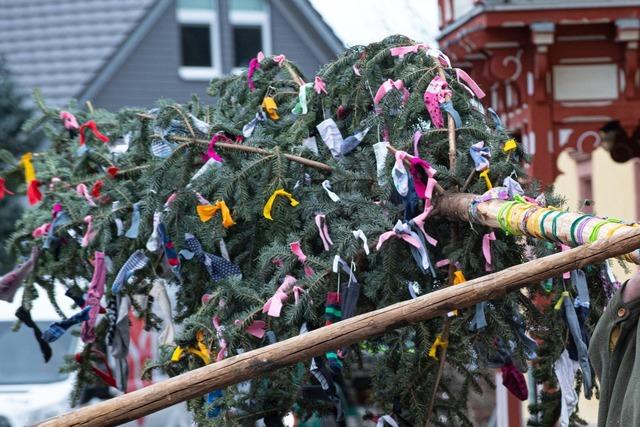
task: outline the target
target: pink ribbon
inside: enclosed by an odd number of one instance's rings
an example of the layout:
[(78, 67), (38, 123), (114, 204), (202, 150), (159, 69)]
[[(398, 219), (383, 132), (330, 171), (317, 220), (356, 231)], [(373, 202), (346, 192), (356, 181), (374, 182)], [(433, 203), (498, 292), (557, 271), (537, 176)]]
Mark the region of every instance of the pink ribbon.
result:
[(95, 237), (95, 232), (92, 231), (92, 215), (88, 215), (84, 218), (84, 222), (87, 223), (87, 229), (82, 239), (81, 246), (81, 247), (86, 248), (89, 244), (91, 240)]
[[(437, 171), (426, 161), (416, 156), (411, 158), (410, 159), (410, 172), (414, 180), (414, 187), (419, 198), (425, 199), (427, 204), (430, 205), (431, 200), (436, 181), (434, 177)], [(424, 179), (423, 174), (427, 176), (426, 182)]]
[(420, 49), (424, 50), (428, 50), (429, 46), (424, 43), (420, 43), (410, 46), (406, 46), (390, 48), (390, 52), (392, 56), (396, 56), (402, 59), (406, 55), (410, 53), (417, 53)]
[(437, 75), (432, 80), (424, 93), (423, 100), (433, 123), (438, 128), (444, 128), (444, 119), (440, 108), (440, 104), (446, 101), (446, 96), (451, 96), (452, 92), (448, 87), (447, 83), (441, 76)]
[(51, 225), (50, 223), (45, 223), (33, 230), (32, 235), (33, 238), (38, 238), (43, 236), (47, 234)]
[[(253, 81), (253, 74), (254, 76), (256, 70), (260, 67), (260, 60), (256, 57), (257, 58), (252, 58), (249, 63), (249, 65), (247, 73), (247, 84), (250, 91), (255, 91), (256, 87)], [(263, 52), (261, 52), (257, 55), (259, 55)]]
[(482, 250), (485, 260), (485, 271), (489, 272), (493, 271), (492, 259), (491, 250), (491, 241), (495, 241), (496, 237), (494, 232), (484, 234), (482, 241)]
[(403, 95), (402, 101), (404, 105), (408, 100), (410, 95), (407, 89), (406, 89), (402, 80), (395, 80), (389, 79), (381, 85), (378, 90), (374, 98), (374, 104), (376, 108), (381, 101), (384, 96), (391, 90), (396, 89), (402, 91)]
[(257, 54), (256, 58), (259, 63), (261, 63), (265, 58), (265, 56), (263, 52), (261, 51), (260, 50)]
[(413, 136), (414, 154), (417, 157), (419, 157), (419, 152), (418, 147), (422, 134), (420, 131), (416, 131)]
[(216, 331), (217, 336), (220, 349), (217, 355), (216, 360), (218, 362), (222, 360), (226, 357), (227, 351), (227, 344), (223, 334), (224, 332), (224, 326), (222, 326), (219, 316), (215, 315), (212, 319), (212, 323)]
[(280, 316), (284, 301), (288, 298), (287, 292), (290, 291), (295, 284), (297, 280), (293, 276), (287, 275), (284, 279), (282, 284), (278, 288), (272, 297), (264, 304), (262, 313), (266, 313), (270, 316), (275, 317), (280, 317)]
[(298, 259), (301, 264), (303, 264), (305, 274), (308, 278), (314, 274), (314, 270), (310, 266), (306, 264), (307, 257), (303, 252), (299, 241), (295, 241), (290, 243), (290, 248), (292, 252)]
[(218, 141), (218, 140), (222, 139), (226, 141), (228, 139), (224, 134), (217, 133), (212, 136), (208, 146), (207, 153), (203, 156), (205, 163), (209, 159), (213, 159), (219, 162), (223, 162), (223, 160), (218, 154), (215, 150), (215, 145)]
[(168, 197), (164, 204), (164, 208), (169, 208), (171, 204), (175, 201), (177, 197), (177, 193), (175, 192)]
[(59, 203), (55, 203), (52, 208), (52, 215), (54, 219), (62, 210), (62, 205)]
[(104, 252), (96, 251), (93, 264), (94, 272), (90, 283), (85, 301), (85, 306), (91, 306), (88, 314), (89, 318), (82, 324), (81, 335), (83, 342), (88, 343), (94, 342), (96, 337), (94, 328), (96, 323), (97, 317), (100, 311), (100, 301), (104, 293), (106, 277), (105, 257)]
[[(261, 339), (264, 337), (265, 333), (266, 326), (266, 322), (259, 320), (254, 320), (246, 329), (245, 327), (245, 332), (257, 338)], [(239, 318), (234, 322), (236, 326), (241, 326), (242, 322)]]
[(315, 217), (315, 222), (317, 226), (320, 236), (322, 240), (325, 251), (329, 251), (333, 243), (332, 239), (330, 237), (327, 223), (325, 214), (317, 214)]
[(80, 126), (77, 120), (73, 114), (67, 111), (60, 111), (60, 118), (63, 122), (63, 126), (68, 130), (71, 130), (78, 131)]
[(284, 63), (286, 59), (286, 56), (283, 54), (279, 55), (275, 55), (273, 58), (274, 61), (280, 66), (282, 66)]
[(353, 70), (355, 75), (360, 76), (361, 76), (361, 74), (359, 66), (356, 64), (355, 63), (352, 67)]
[(424, 209), (423, 213), (415, 217), (411, 220), (422, 232), (426, 240), (430, 245), (435, 246), (437, 245), (438, 241), (427, 233), (424, 227), (426, 219), (433, 210), (433, 206), (429, 205), (425, 205), (425, 209)]
[[(560, 244), (561, 252), (567, 251), (567, 250), (571, 249), (571, 247), (567, 245), (563, 244)], [(570, 279), (571, 277), (571, 272), (569, 271), (567, 271), (563, 273), (563, 279)]]
[(446, 55), (441, 51), (437, 49), (431, 48), (429, 48), (426, 53), (430, 56), (438, 60), (439, 62), (442, 66), (451, 68), (451, 62), (447, 55)]
[(415, 247), (420, 249), (421, 244), (417, 239), (409, 234), (401, 233), (396, 232), (395, 228), (390, 231), (384, 233), (379, 236), (378, 242), (376, 246), (376, 250), (380, 250), (381, 246), (390, 238), (393, 237), (401, 239)]
[(485, 98), (485, 94), (476, 82), (462, 69), (456, 68), (456, 75), (458, 81), (463, 80), (466, 84), (465, 88), (467, 86), (474, 95), (479, 99)]
[(451, 263), (449, 259), (444, 259), (436, 262), (436, 266), (437, 268), (441, 268), (446, 266), (450, 264)]
[(326, 85), (325, 83), (320, 76), (316, 76), (314, 80), (314, 85), (313, 87), (317, 94), (320, 94), (322, 91), (325, 95), (329, 95), (328, 94), (326, 90)]
[(76, 186), (76, 193), (82, 196), (86, 199), (88, 204), (93, 207), (97, 206), (92, 197), (87, 187), (84, 183), (81, 183)]
[(292, 290), (294, 295), (294, 303), (297, 305), (299, 302), (300, 295), (304, 292), (304, 289), (301, 287), (297, 286), (293, 286)]

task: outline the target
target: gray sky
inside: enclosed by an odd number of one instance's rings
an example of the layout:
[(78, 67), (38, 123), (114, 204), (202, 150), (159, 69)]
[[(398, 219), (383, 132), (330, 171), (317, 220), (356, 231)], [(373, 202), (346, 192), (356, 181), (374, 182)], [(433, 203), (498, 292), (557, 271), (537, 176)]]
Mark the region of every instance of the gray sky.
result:
[(391, 34), (403, 34), (415, 40), (435, 44), (435, 37), (438, 32), (438, 13), (436, 0), (311, 0), (312, 4), (334, 30), (337, 36), (350, 46), (378, 41)]

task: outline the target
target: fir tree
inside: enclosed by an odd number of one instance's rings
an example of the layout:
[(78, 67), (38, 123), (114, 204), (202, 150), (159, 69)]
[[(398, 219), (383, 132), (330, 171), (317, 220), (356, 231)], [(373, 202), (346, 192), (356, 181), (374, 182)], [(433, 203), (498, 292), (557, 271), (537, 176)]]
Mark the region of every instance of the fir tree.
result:
[[(413, 152), (415, 132), (421, 133), (417, 154), (434, 166), (440, 187), (482, 194), (487, 190), (484, 179), (466, 180), (475, 166), (468, 150), (481, 139), (491, 154), (490, 180), (498, 184), (511, 175), (527, 181), (521, 167), (524, 153), (503, 151), (508, 135), (490, 119), (449, 67), (444, 70), (453, 94), (451, 102), (463, 121), (456, 131), (457, 163), (449, 169), (448, 130), (433, 126), (422, 96), (441, 66), (438, 59), (420, 47), (400, 58), (391, 54), (390, 48), (415, 45), (413, 41), (398, 35), (370, 45), (353, 47), (308, 80), (292, 62), (272, 57), (252, 61), (249, 72), (212, 81), (209, 92), (217, 103), (203, 106), (197, 98), (182, 106), (165, 100), (152, 110), (128, 109), (116, 113), (70, 109), (85, 131), (86, 143), (79, 146), (77, 131), (63, 128), (58, 110), (41, 105), (42, 119), (32, 124), (45, 130), (53, 145), (47, 155), (33, 158), (39, 181), (47, 184), (41, 205), (28, 211), (10, 244), (26, 256), (33, 245), (42, 246), (47, 237), (32, 239), (33, 229), (52, 220), (51, 211), (57, 203), (68, 217), (51, 231), (50, 250), (43, 250), (35, 270), (27, 282), (23, 304), (27, 307), (41, 286), (51, 294), (54, 279), (86, 288), (96, 250), (111, 258), (114, 269), (108, 273), (106, 299), (114, 307), (116, 274), (135, 250), (143, 251), (149, 261), (121, 286), (118, 302), (129, 296), (136, 314), (150, 320), (149, 327), (164, 327), (149, 312), (150, 305), (133, 296), (148, 295), (156, 278), (164, 278), (177, 288), (176, 322), (182, 322), (182, 330), (151, 366), (173, 375), (202, 366), (225, 348), (229, 357), (340, 319), (339, 306), (325, 304), (328, 295), (356, 285), (345, 270), (333, 273), (334, 256), (339, 255), (352, 270), (360, 287), (356, 314), (408, 299), (411, 291), (425, 294), (448, 284), (448, 269), (421, 269), (405, 241), (391, 238), (376, 251), (378, 237), (423, 211), (425, 201), (416, 196), (414, 180), (409, 183), (408, 197), (400, 197), (391, 177), (394, 158), (387, 155), (382, 176), (378, 176), (373, 145), (386, 139), (398, 150)], [(449, 319), (447, 364), (460, 374), (456, 382), (446, 374), (433, 393), (440, 362), (428, 354), (446, 322), (438, 319), (406, 327), (316, 360), (336, 382), (338, 399), (343, 378), (363, 359), (373, 362), (371, 404), (409, 425), (424, 425), (434, 395), (432, 422), (437, 425), (472, 425), (465, 408), (469, 392), (493, 380), (489, 366), (496, 366), (497, 355), (507, 352), (514, 365), (524, 370), (532, 351), (523, 326), (546, 341), (536, 354), (536, 380), (554, 388), (553, 365), (563, 348), (566, 328), (553, 309), (541, 311), (532, 301), (539, 295), (557, 297), (563, 285), (560, 279), (547, 288), (534, 284), (526, 291), (491, 300), (484, 308), (488, 326), (471, 332), (469, 326), (476, 310), (464, 310)], [(317, 401), (305, 393), (318, 384), (309, 363), (285, 368), (214, 395), (188, 402), (200, 425), (244, 425), (261, 418), (279, 418), (292, 409), (303, 418), (317, 413), (339, 413), (333, 394)], [(426, 220), (426, 231), (438, 240), (437, 246), (426, 245), (432, 263), (446, 259), (469, 279), (487, 274), (481, 248), (483, 236), (491, 230), (433, 215)], [(498, 230), (492, 246), (494, 271), (525, 262), (523, 241)], [(362, 141), (349, 153), (331, 153), (318, 135), (317, 126), (331, 117), (344, 137), (358, 134)], [(540, 419), (555, 418), (560, 394), (554, 393), (533, 409)], [(263, 313), (263, 307), (280, 287), (288, 296), (279, 317)], [(95, 343), (85, 346), (84, 356), (94, 348), (108, 348), (109, 316), (100, 320)], [(392, 88), (377, 104), (374, 91), (388, 79), (402, 80), (407, 92)], [(592, 314), (596, 317), (604, 303), (602, 286), (593, 280)], [(276, 190), (285, 190), (293, 198), (275, 197), (270, 219), (265, 217), (265, 205)], [(80, 370), (83, 382), (94, 380), (87, 363), (69, 365)], [(92, 190), (100, 180), (101, 188), (88, 197), (78, 192), (78, 183)], [(369, 255), (353, 232), (359, 230), (368, 238)], [(246, 332), (249, 327), (259, 328), (264, 321), (265, 338)], [(324, 214), (331, 243), (321, 238), (323, 218)], [(525, 190), (530, 197), (539, 195), (533, 184)], [(202, 170), (204, 152), (214, 159)], [(556, 250), (541, 244), (537, 255)], [(327, 179), (339, 202), (325, 190)], [(226, 253), (242, 275), (225, 261)], [(100, 135), (108, 135), (109, 143), (100, 142)], [(308, 138), (316, 136), (317, 150)], [(91, 234), (88, 229), (87, 215), (91, 215)], [(98, 124), (93, 133), (87, 123)], [(191, 238), (197, 238), (204, 255)]]

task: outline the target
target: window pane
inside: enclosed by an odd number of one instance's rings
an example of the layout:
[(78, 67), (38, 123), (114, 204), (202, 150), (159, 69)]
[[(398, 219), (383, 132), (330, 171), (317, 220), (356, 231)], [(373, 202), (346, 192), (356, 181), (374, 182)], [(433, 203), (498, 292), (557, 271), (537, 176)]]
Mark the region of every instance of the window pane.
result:
[(216, 0), (178, 0), (178, 9), (205, 9), (210, 10), (216, 8)]
[(260, 51), (263, 49), (262, 44), (262, 30), (260, 26), (236, 26), (233, 28), (234, 44), (234, 67), (240, 67), (247, 66), (248, 62)]
[(182, 66), (195, 66), (212, 67), (211, 53), (210, 30), (210, 25), (181, 24)]
[(257, 11), (261, 11), (265, 10), (265, 4), (264, 0), (230, 0), (230, 10), (240, 10)]

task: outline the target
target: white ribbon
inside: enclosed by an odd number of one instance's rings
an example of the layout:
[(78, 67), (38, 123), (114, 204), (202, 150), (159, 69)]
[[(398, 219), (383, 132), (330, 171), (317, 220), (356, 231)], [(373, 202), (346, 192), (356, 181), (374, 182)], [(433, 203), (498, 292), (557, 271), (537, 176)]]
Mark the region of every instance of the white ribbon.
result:
[(331, 184), (329, 180), (324, 180), (321, 185), (324, 189), (333, 202), (338, 202), (340, 201), (340, 197), (335, 193), (332, 190)]
[(377, 422), (376, 427), (384, 427), (385, 423), (393, 427), (399, 427), (396, 421), (389, 415), (383, 415), (379, 417)]
[(175, 328), (172, 319), (172, 310), (170, 301), (166, 289), (166, 279), (158, 278), (154, 280), (152, 289), (150, 290), (149, 294), (158, 305), (158, 307), (163, 324), (163, 329), (159, 335), (158, 340), (160, 345), (172, 345), (174, 341)]
[(389, 142), (385, 141), (379, 141), (373, 145), (374, 153), (376, 161), (376, 167), (378, 183), (382, 187), (386, 182), (386, 177), (384, 172), (387, 154), (388, 154), (388, 150)]
[(363, 247), (366, 254), (366, 255), (370, 255), (370, 250), (369, 250), (367, 238), (363, 231), (361, 229), (357, 229), (357, 230), (352, 231), (353, 234), (356, 239), (359, 239), (363, 241)]
[(158, 251), (161, 247), (162, 242), (158, 232), (158, 226), (160, 222), (161, 218), (161, 212), (154, 212), (153, 221), (153, 226), (152, 233), (146, 243), (146, 247), (149, 251), (154, 253)]

